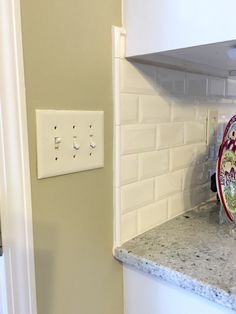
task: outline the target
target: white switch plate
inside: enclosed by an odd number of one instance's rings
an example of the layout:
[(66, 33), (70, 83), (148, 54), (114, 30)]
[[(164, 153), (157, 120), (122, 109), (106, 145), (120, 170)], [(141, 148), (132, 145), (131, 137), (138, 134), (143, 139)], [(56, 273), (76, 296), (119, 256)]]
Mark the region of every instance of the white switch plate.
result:
[(54, 176), (97, 168), (104, 167), (104, 111), (80, 111), (58, 110), (36, 110), (37, 138), (37, 157), (38, 179)]

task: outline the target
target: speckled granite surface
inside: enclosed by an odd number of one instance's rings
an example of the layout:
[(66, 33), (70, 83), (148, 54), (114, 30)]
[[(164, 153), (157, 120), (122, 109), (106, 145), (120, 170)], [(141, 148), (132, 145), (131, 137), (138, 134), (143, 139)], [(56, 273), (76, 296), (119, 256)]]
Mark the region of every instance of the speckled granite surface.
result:
[(218, 225), (218, 209), (213, 201), (197, 209), (186, 213), (127, 242), (121, 247), (115, 249), (115, 257), (119, 260), (138, 269), (150, 274), (156, 278), (160, 278), (229, 308), (236, 311), (236, 241), (230, 234), (228, 225)]

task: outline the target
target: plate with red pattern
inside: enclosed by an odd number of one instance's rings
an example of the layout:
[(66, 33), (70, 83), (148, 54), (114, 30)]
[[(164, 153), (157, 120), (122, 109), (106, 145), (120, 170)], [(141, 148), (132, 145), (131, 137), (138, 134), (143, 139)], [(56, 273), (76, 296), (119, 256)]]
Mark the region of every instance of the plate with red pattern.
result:
[(225, 141), (236, 140), (236, 115), (234, 115), (229, 121), (226, 126), (224, 132), (222, 142), (223, 144)]
[(230, 120), (226, 127), (223, 138), (223, 141), (220, 149), (219, 156), (217, 164), (217, 188), (221, 203), (228, 217), (231, 221), (236, 222), (236, 115), (230, 119)]

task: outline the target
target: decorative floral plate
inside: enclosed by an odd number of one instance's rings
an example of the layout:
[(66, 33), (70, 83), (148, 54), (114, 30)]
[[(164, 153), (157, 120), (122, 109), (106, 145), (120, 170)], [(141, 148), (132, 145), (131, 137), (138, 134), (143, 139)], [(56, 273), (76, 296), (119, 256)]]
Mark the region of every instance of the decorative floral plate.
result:
[[(236, 130), (229, 128), (228, 131), (228, 135), (226, 135), (224, 143), (222, 143), (217, 164), (217, 188), (221, 203), (228, 217), (231, 221), (236, 222), (236, 140), (234, 136), (236, 137)], [(235, 126), (235, 121), (233, 123)]]
[(230, 141), (228, 140), (234, 140), (232, 139), (236, 140), (236, 115), (234, 115), (229, 121), (226, 126), (224, 132), (222, 142), (223, 144), (226, 140)]

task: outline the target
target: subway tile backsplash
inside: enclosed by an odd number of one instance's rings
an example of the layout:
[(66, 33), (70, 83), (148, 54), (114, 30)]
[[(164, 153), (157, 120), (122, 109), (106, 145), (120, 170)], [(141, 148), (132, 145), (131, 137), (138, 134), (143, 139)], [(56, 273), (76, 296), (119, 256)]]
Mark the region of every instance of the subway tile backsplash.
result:
[(171, 123), (163, 124), (159, 124), (157, 127), (157, 148), (160, 149), (166, 149), (172, 147), (184, 145), (184, 123), (180, 123), (172, 122)]
[(189, 122), (185, 123), (185, 128), (184, 132), (185, 138), (185, 144), (198, 143), (202, 142), (206, 142), (206, 121), (202, 122), (197, 122), (193, 121), (195, 122)]
[[(121, 51), (120, 57), (113, 57), (119, 70), (115, 72), (117, 85), (115, 93), (117, 97), (115, 112), (120, 112), (120, 119), (115, 118), (117, 139), (115, 148), (116, 160), (115, 168), (116, 184), (116, 217), (119, 217), (119, 241), (118, 245), (141, 233), (182, 213), (208, 200), (212, 195), (210, 191), (210, 174), (214, 171), (220, 143), (225, 124), (231, 115), (235, 113), (236, 81), (221, 78), (178, 71), (128, 61), (123, 58), (124, 53)], [(207, 114), (209, 109), (217, 109), (219, 114), (219, 125), (217, 138), (211, 147), (207, 146)]]
[(170, 103), (165, 99), (162, 97), (158, 95), (143, 95), (141, 96), (140, 97), (140, 104), (139, 108), (140, 116), (140, 122), (143, 123), (160, 123), (170, 121), (170, 116), (171, 112)]
[(139, 169), (140, 179), (143, 179), (167, 173), (169, 169), (169, 151), (167, 150), (161, 150), (159, 151), (154, 151), (141, 154), (139, 154)]
[(137, 209), (135, 208), (140, 208), (145, 205), (153, 202), (154, 200), (154, 179), (149, 179), (147, 180), (143, 180), (127, 185), (123, 186), (121, 189), (121, 207), (123, 212), (125, 213)]
[(148, 125), (134, 124), (136, 125), (122, 126), (121, 129), (121, 150), (123, 154), (136, 153), (138, 153), (146, 151), (151, 151), (155, 150), (156, 144), (156, 126), (154, 125)]

